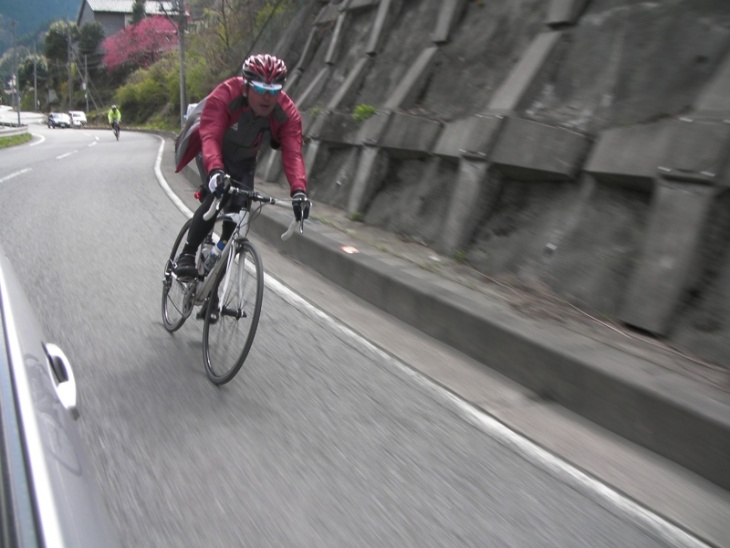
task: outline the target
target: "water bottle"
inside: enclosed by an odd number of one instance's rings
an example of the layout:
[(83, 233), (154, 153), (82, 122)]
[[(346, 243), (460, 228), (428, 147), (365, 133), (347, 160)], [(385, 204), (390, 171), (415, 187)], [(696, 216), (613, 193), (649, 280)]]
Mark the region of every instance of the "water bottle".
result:
[(222, 251), (225, 246), (225, 242), (223, 240), (219, 240), (217, 244), (211, 248), (204, 265), (206, 275), (211, 271), (219, 257)]

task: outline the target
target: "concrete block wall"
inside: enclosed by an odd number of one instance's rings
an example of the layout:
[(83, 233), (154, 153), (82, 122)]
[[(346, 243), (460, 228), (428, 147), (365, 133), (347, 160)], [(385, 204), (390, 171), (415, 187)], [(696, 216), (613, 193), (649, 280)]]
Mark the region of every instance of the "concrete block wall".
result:
[(471, 117), (454, 121), (445, 125), (433, 150), (433, 154), (456, 161), (464, 154), (485, 159), (491, 148), (494, 138), (499, 132), (504, 119), (504, 116), (490, 116), (477, 114)]
[(552, 0), (550, 4), (548, 15), (546, 19), (546, 24), (551, 27), (559, 27), (576, 24), (580, 14), (587, 4), (589, 0)]
[[(601, 184), (621, 184), (633, 189), (650, 193), (653, 189), (653, 183), (657, 173), (657, 167), (661, 164), (673, 135), (671, 121), (663, 121), (652, 124), (610, 129), (600, 133), (583, 168), (585, 172), (590, 174)], [(639, 149), (642, 154), (636, 154)]]
[(391, 117), (387, 128), (377, 145), (393, 156), (408, 157), (429, 156), (442, 128), (442, 124), (435, 120), (427, 119), (398, 112), (394, 112)]
[(508, 117), (499, 139), (489, 157), (490, 162), (512, 179), (543, 181), (557, 180), (574, 181), (590, 146), (589, 140), (585, 135), (559, 127), (552, 126), (514, 117)]
[[(696, 247), (708, 222), (706, 216), (719, 191), (728, 185), (728, 157), (730, 149), (730, 56), (725, 57), (688, 110), (649, 123), (608, 126), (593, 133), (526, 118), (527, 106), (550, 101), (550, 91), (543, 82), (564, 60), (571, 41), (570, 29), (603, 23), (616, 12), (585, 15), (602, 4), (601, 0), (558, 0), (534, 4), (542, 10), (542, 27), (535, 26), (532, 38), (512, 54), (515, 60), (500, 80), (484, 92), (484, 101), (470, 115), (447, 120), (419, 113), (418, 104), (430, 87), (438, 84), (444, 65), (451, 62), (452, 49), (468, 19), (467, 12), (476, 8), (463, 0), (426, 0), (415, 5), (393, 0), (355, 0), (323, 3), (296, 68), (295, 85), (288, 84), (287, 90), (303, 108), (320, 104), (323, 111), (306, 129), (308, 166), (313, 166), (332, 149), (351, 148), (357, 159), (353, 180), (346, 190), (348, 213), (363, 213), (386, 185), (389, 169), (413, 156), (439, 158), (439, 169), (449, 169), (449, 200), (438, 238), (430, 243), (447, 255), (467, 248), (485, 218), (480, 218), (482, 194), (494, 195), (495, 187), (515, 181), (534, 183), (560, 182), (575, 185), (576, 202), (565, 206), (576, 212), (595, 194), (589, 187), (601, 185), (647, 194), (650, 202), (640, 256), (636, 258), (630, 284), (617, 299), (623, 322), (660, 335), (667, 335), (691, 273)], [(376, 87), (380, 92), (376, 115), (359, 126), (348, 119), (347, 108), (362, 101)], [(416, 37), (389, 34), (406, 20)], [(324, 92), (326, 82), (335, 79), (342, 83), (332, 93)], [(650, 5), (637, 6), (636, 17), (645, 17)], [(566, 223), (545, 227), (546, 232), (565, 230)], [(265, 178), (280, 181), (282, 174), (272, 169)], [(312, 173), (312, 193), (316, 200), (317, 174)], [(462, 82), (453, 81), (455, 101)], [(346, 64), (341, 60), (345, 51), (351, 56)], [(478, 45), (488, 54), (489, 42)], [(574, 221), (571, 230), (585, 229)], [(656, 276), (662, 276), (662, 284), (654, 283)], [(381, 58), (387, 48), (390, 58)]]

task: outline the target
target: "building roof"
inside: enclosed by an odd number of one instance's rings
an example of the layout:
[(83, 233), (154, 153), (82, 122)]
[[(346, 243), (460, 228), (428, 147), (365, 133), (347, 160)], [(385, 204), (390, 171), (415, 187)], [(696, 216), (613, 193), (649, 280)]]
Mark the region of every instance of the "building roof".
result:
[[(97, 20), (95, 14), (116, 14), (120, 16), (131, 15), (133, 12), (134, 0), (83, 0), (80, 7), (76, 20), (79, 26), (82, 21)], [(163, 15), (167, 13), (175, 13), (177, 2), (176, 0), (167, 1), (153, 0), (146, 0), (145, 5), (145, 11), (147, 15)]]
[[(134, 0), (85, 0), (85, 2), (93, 12), (120, 13), (130, 14), (133, 10)], [(170, 12), (175, 10), (174, 3), (176, 2), (171, 1), (147, 0), (145, 3), (145, 10), (148, 15), (162, 14), (166, 11)]]

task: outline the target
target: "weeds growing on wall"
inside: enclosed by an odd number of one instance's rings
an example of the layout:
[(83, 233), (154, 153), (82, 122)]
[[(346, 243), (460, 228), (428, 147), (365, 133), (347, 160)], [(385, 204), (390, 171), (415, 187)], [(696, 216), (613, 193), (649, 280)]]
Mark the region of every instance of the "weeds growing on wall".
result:
[(377, 113), (377, 112), (374, 106), (366, 104), (361, 104), (356, 106), (354, 110), (352, 115), (354, 120), (359, 124), (363, 122)]

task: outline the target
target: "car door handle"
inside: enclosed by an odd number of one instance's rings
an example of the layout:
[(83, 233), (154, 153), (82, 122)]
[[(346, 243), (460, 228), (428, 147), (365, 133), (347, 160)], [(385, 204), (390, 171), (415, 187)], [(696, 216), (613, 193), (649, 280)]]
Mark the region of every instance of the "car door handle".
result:
[(65, 409), (69, 412), (74, 419), (78, 419), (80, 414), (77, 404), (77, 394), (75, 377), (72, 368), (68, 359), (62, 350), (56, 345), (52, 343), (44, 343), (44, 347), (48, 358), (49, 372), (53, 382), (60, 401)]

